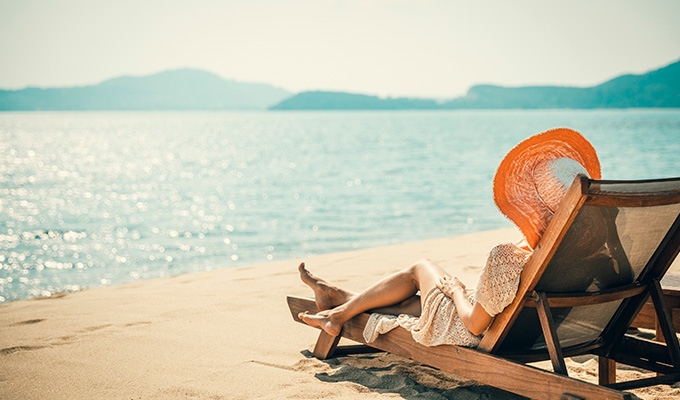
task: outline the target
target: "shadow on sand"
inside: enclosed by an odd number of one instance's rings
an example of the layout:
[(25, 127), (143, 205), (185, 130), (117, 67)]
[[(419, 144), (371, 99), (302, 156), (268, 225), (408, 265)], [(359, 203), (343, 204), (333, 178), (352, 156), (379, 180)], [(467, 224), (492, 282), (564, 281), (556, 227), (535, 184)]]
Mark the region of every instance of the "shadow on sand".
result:
[[(374, 392), (387, 394), (391, 393), (400, 395), (403, 399), (426, 399), (430, 400), (449, 399), (506, 399), (510, 400), (523, 399), (525, 398), (493, 387), (484, 385), (425, 365), (384, 352), (362, 354), (344, 355), (322, 361), (332, 368), (332, 372), (315, 373), (315, 378), (325, 382), (347, 382), (356, 384)], [(310, 351), (305, 350), (301, 353), (308, 358), (314, 357)]]

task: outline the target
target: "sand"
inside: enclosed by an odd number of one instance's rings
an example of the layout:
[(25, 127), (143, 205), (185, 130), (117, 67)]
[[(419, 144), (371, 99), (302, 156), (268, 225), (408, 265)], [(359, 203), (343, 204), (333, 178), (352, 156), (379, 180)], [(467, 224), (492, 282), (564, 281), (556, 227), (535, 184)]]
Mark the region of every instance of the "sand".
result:
[[(178, 276), (37, 299), (12, 302), (0, 306), (0, 399), (360, 399), (383, 398), (428, 399), (451, 398), (519, 398), (512, 394), (467, 380), (388, 354), (355, 355), (324, 361), (312, 358), (310, 352), (319, 331), (292, 321), (284, 296), (289, 294), (309, 296), (312, 292), (299, 281), (296, 269), (299, 259), (232, 269)], [(489, 249), (495, 244), (520, 238), (516, 230), (508, 228), (456, 237), (310, 257), (305, 260), (311, 271), (353, 291), (361, 290), (365, 285), (422, 258), (430, 258), (474, 288)], [(596, 380), (596, 360), (588, 357), (569, 360), (570, 374)], [(645, 399), (680, 398), (680, 389), (665, 385), (633, 392)], [(640, 376), (639, 370), (619, 370), (619, 376)], [(678, 261), (672, 269), (679, 271)]]

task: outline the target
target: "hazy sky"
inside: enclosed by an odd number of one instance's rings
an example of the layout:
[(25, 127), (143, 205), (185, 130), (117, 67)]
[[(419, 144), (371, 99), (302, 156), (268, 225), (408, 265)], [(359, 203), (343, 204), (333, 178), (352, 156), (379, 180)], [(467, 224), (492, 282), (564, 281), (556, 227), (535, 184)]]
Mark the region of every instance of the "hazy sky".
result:
[(121, 75), (144, 75), (170, 69), (189, 67), (208, 70), (228, 79), (269, 83), (294, 91), (321, 89), (397, 96), (452, 97), (463, 95), (472, 84), (483, 83), (510, 85), (544, 84), (590, 86), (624, 73), (642, 73), (680, 59), (680, 0), (572, 0), (568, 1), (530, 0), (468, 1), (446, 0), (196, 0), (186, 1), (160, 0), (62, 0), (58, 1), (0, 0), (0, 88), (43, 87), (90, 84)]

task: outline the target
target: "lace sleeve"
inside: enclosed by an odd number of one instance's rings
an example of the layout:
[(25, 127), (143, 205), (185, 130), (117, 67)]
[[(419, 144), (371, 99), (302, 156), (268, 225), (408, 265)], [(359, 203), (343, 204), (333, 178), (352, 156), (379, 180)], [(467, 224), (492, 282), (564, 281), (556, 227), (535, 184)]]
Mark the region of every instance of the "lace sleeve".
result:
[(521, 272), (528, 258), (531, 253), (521, 249), (510, 243), (504, 243), (496, 246), (491, 250), (485, 266), (481, 274), (475, 295), (475, 300), (480, 303), (489, 315), (494, 316), (498, 314), (514, 300), (519, 284)]

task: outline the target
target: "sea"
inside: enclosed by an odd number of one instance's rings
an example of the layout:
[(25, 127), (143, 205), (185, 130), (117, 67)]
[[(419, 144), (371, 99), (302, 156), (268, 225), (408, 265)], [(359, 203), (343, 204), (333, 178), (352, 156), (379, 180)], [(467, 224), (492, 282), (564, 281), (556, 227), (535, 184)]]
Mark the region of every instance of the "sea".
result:
[(571, 127), (586, 136), (598, 151), (605, 179), (648, 179), (680, 176), (680, 110), (637, 109), (621, 110), (334, 111), (94, 112), (52, 112), (0, 113), (0, 303), (141, 280), (269, 262), (305, 258), (313, 255), (452, 236), (511, 226), (492, 202), (492, 180), (497, 164), (514, 145), (530, 135), (557, 127)]

